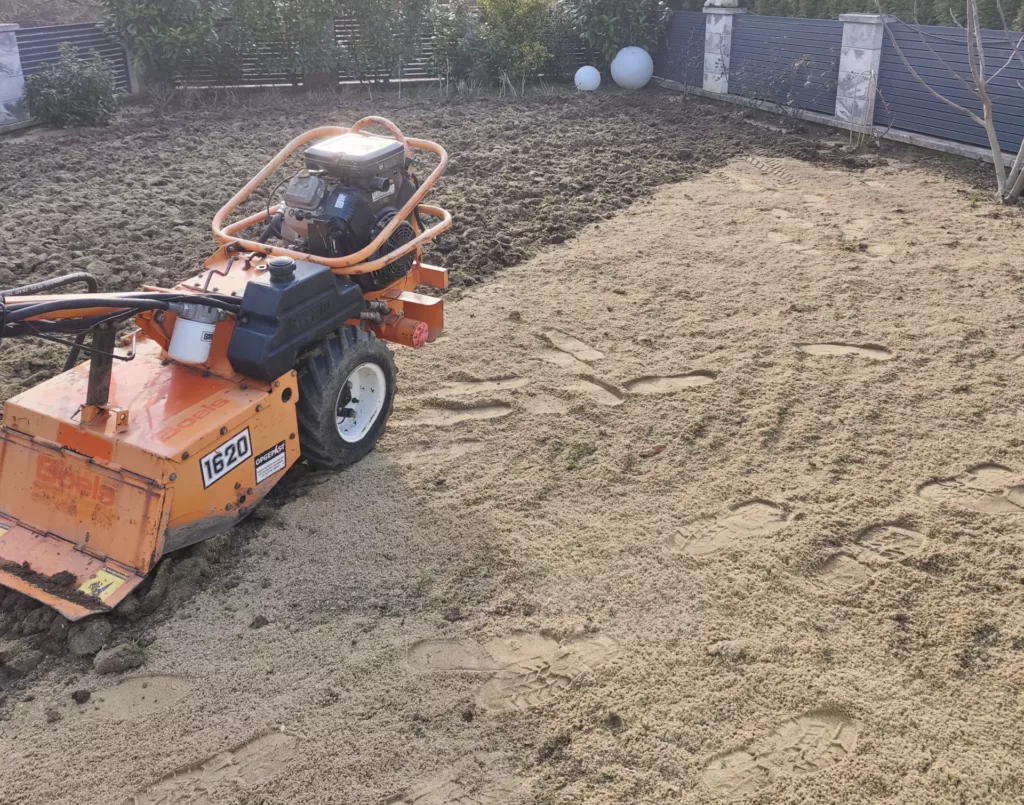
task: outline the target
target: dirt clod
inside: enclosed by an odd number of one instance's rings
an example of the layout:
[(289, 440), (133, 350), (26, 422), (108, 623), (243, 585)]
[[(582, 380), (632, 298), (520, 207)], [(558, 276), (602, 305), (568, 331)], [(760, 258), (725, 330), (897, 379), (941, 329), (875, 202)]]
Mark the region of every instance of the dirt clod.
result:
[(111, 624), (103, 617), (93, 617), (78, 622), (69, 628), (68, 650), (73, 656), (82, 657), (95, 655), (101, 650), (113, 631)]
[(140, 667), (146, 660), (146, 651), (135, 643), (127, 643), (99, 652), (94, 659), (94, 670), (99, 674), (105, 674), (118, 673)]
[(24, 650), (24, 646), (20, 641), (12, 640), (10, 641), (0, 642), (0, 666), (8, 664), (20, 653)]
[(258, 629), (262, 628), (270, 623), (270, 619), (261, 614), (255, 616), (250, 624), (250, 629)]
[(43, 652), (33, 649), (27, 649), (17, 653), (9, 662), (5, 663), (4, 668), (10, 671), (14, 676), (19, 677), (26, 675), (35, 669), (43, 661)]
[(61, 720), (62, 716), (61, 716), (60, 712), (53, 708), (46, 708), (44, 712), (47, 723), (54, 723)]
[(74, 702), (80, 705), (87, 703), (91, 697), (91, 691), (84, 689), (80, 689), (72, 692), (71, 697)]
[(443, 619), (451, 623), (463, 620), (465, 617), (459, 606), (452, 606), (445, 610), (442, 615)]
[(62, 645), (66, 640), (69, 629), (70, 623), (67, 619), (60, 615), (56, 614), (47, 632), (48, 636), (55, 645)]

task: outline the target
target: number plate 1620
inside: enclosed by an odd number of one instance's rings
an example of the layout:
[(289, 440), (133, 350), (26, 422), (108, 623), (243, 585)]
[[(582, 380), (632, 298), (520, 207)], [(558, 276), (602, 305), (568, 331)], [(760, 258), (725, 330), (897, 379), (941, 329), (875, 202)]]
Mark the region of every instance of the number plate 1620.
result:
[(249, 429), (247, 428), (205, 456), (200, 461), (203, 483), (205, 489), (230, 472), (252, 456), (252, 447)]

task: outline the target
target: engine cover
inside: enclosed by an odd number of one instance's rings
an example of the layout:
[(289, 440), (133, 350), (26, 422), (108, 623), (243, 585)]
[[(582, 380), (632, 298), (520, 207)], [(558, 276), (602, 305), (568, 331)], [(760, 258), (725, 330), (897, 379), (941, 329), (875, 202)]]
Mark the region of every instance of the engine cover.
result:
[(316, 143), (305, 151), (306, 167), (311, 170), (320, 170), (347, 183), (360, 183), (373, 177), (387, 174), (404, 166), (406, 157), (405, 146), (394, 139), (351, 132)]

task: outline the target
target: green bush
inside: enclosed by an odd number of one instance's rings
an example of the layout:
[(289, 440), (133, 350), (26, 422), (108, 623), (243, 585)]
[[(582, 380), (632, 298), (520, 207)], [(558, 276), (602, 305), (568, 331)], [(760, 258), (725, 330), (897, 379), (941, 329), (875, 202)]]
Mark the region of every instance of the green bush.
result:
[(66, 44), (61, 44), (59, 62), (44, 66), (39, 72), (26, 78), (24, 90), (25, 103), (31, 115), (46, 124), (62, 127), (107, 124), (117, 109), (115, 79), (109, 66), (96, 54), (91, 61), (80, 61), (74, 48)]
[(122, 38), (141, 67), (148, 81), (160, 84), (172, 84), (176, 76), (185, 75), (196, 65), (208, 61), (215, 55), (218, 45), (218, 32), (216, 23), (227, 11), (226, 0), (100, 0), (108, 21), (108, 27)]
[(341, 60), (341, 52), (335, 41), (333, 20), (342, 13), (338, 0), (231, 0), (231, 15), (234, 24), (229, 29), (233, 40), (229, 45), (234, 61), (240, 65), (244, 53), (261, 52), (269, 69), (288, 74), (295, 83), (303, 78), (307, 85), (325, 75), (330, 75), (330, 83), (336, 83), (336, 72)]
[(481, 45), (475, 12), (471, 0), (436, 0), (431, 5), (428, 14), (429, 24), (434, 36), (432, 59), (433, 66), (439, 75), (452, 78), (464, 78), (474, 72), (481, 56), (480, 49)]
[(660, 36), (672, 12), (663, 0), (562, 0), (561, 6), (576, 30), (593, 52), (600, 68), (607, 68), (620, 49), (629, 46), (643, 47), (653, 56), (658, 45)]
[(426, 13), (426, 0), (404, 0), (400, 4), (390, 0), (344, 0), (344, 7), (358, 23), (359, 35), (358, 41), (345, 50), (345, 57), (349, 66), (362, 80), (383, 81), (398, 77), (401, 67), (416, 58), (418, 54), (418, 41)]
[(559, 81), (571, 80), (579, 66), (580, 37), (571, 18), (567, 14), (564, 5), (558, 4), (549, 18), (545, 34), (545, 43), (550, 55), (543, 68), (544, 78)]
[(552, 0), (478, 0), (482, 27), (481, 34), (484, 66), (492, 80), (509, 82), (520, 87), (537, 76), (550, 56), (545, 40), (552, 9)]

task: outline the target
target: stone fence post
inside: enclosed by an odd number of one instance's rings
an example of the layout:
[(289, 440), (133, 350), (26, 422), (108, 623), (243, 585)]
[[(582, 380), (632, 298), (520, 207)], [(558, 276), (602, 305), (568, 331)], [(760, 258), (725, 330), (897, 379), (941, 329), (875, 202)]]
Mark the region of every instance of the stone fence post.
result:
[(872, 14), (849, 13), (840, 15), (839, 19), (843, 24), (843, 34), (835, 110), (835, 117), (853, 130), (870, 133), (873, 127), (879, 69), (885, 29), (882, 15)]
[(21, 121), (25, 116), (16, 112), (23, 94), (24, 79), (17, 41), (16, 32), (20, 26), (16, 24), (0, 23), (0, 125)]
[(705, 14), (705, 33), (703, 83), (703, 89), (708, 92), (718, 94), (729, 94), (729, 69), (734, 15), (745, 13), (745, 9), (737, 7), (738, 0), (708, 0), (703, 10)]

